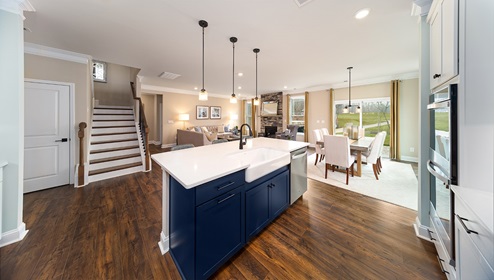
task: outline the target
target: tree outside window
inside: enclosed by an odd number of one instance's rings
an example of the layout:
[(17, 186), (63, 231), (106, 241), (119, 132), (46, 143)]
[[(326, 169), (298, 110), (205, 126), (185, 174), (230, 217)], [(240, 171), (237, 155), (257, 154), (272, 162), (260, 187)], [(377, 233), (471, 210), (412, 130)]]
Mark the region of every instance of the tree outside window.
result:
[(289, 124), (290, 124), (299, 126), (298, 131), (299, 132), (304, 133), (305, 119), (305, 96), (292, 96), (290, 97)]

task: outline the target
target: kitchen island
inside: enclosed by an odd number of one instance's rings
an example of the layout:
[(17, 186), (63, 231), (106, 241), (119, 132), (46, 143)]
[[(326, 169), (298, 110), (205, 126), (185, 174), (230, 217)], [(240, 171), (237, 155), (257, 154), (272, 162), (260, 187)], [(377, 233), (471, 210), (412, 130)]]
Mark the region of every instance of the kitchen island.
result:
[(203, 279), (210, 275), (244, 245), (249, 239), (261, 230), (288, 207), (290, 188), (289, 169), (291, 152), (306, 148), (309, 143), (265, 138), (248, 139), (243, 150), (239, 150), (239, 142), (230, 142), (152, 155), (153, 159), (163, 168), (163, 222), (159, 246), (163, 255), (170, 249), (172, 257), (183, 277), (187, 279)]

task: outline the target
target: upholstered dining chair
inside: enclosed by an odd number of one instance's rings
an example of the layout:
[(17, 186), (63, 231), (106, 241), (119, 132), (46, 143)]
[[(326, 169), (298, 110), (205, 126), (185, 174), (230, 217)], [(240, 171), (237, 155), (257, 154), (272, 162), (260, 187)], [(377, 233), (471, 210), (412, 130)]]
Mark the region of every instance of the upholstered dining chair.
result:
[(321, 128), (321, 132), (323, 136), (326, 135), (330, 135), (329, 132), (327, 128)]
[(350, 145), (349, 138), (345, 136), (335, 135), (324, 135), (325, 159), (325, 177), (327, 180), (327, 172), (331, 167), (333, 173), (336, 166), (342, 167), (346, 168), (346, 183), (348, 186), (349, 178), (349, 172), (351, 171), (352, 178), (354, 175), (354, 168), (355, 156), (351, 155), (350, 150)]
[(325, 154), (324, 152), (324, 148), (322, 144), (318, 144), (317, 142), (322, 142), (324, 141), (323, 138), (321, 131), (318, 129), (314, 129), (313, 132), (315, 144), (316, 157), (314, 166), (315, 165), (317, 165), (318, 161), (321, 162), (324, 158)]
[(381, 160), (384, 143), (387, 135), (387, 133), (386, 131), (382, 131), (382, 139), (380, 147), (379, 154), (377, 162), (378, 162), (379, 173), (381, 172), (382, 168), (382, 164)]
[(220, 139), (213, 140), (212, 143), (213, 144), (225, 143), (229, 141), (228, 140), (223, 138), (218, 138)]
[(367, 157), (367, 162), (368, 164), (372, 164), (373, 168), (373, 171), (377, 181), (378, 180), (379, 180), (378, 174), (380, 173), (380, 170), (378, 162), (379, 156), (380, 151), (381, 153), (381, 146), (383, 145), (384, 139), (384, 135), (386, 135), (382, 132), (379, 132), (376, 136), (373, 143), (372, 148), (370, 151), (370, 153)]

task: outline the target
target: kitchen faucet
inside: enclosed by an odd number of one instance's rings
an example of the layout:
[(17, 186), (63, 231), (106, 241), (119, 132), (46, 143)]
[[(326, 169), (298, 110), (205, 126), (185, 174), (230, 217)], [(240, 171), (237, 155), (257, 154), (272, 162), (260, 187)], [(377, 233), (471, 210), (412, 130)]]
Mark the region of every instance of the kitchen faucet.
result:
[(245, 139), (245, 143), (242, 135), (243, 127), (246, 126), (247, 126), (249, 130), (250, 134), (248, 135), (252, 136), (253, 135), (252, 132), (251, 127), (247, 124), (242, 124), (239, 130), (240, 130), (240, 138), (239, 149), (243, 149), (243, 144), (244, 146), (247, 142), (247, 139)]

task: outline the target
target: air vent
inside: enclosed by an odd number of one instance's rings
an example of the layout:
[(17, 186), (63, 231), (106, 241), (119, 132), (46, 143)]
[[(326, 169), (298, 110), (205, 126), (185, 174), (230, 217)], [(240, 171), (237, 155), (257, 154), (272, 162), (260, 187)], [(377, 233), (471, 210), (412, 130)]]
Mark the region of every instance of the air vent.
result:
[(173, 80), (181, 76), (181, 75), (169, 72), (163, 72), (157, 76), (161, 78)]
[(294, 0), (299, 7), (301, 7), (312, 1), (313, 0)]

